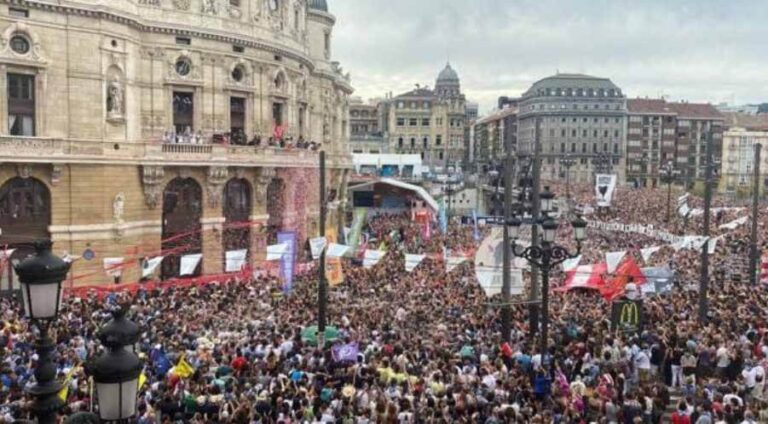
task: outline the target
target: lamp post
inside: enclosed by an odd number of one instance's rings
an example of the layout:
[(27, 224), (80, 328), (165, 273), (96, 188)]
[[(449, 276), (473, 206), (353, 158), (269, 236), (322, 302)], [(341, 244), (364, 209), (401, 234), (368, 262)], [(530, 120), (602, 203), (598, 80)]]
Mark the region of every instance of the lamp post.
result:
[(566, 167), (566, 204), (568, 209), (568, 213), (570, 213), (571, 207), (570, 184), (570, 171), (571, 167), (575, 165), (575, 159), (570, 154), (566, 154), (560, 161), (561, 166)]
[(34, 243), (35, 253), (14, 267), (19, 277), (25, 314), (40, 331), (34, 346), (39, 359), (34, 372), (35, 384), (26, 388), (27, 393), (35, 399), (31, 408), (39, 424), (55, 424), (57, 412), (65, 405), (58, 395), (63, 386), (56, 378), (55, 352), (56, 348), (55, 342), (49, 337), (48, 331), (51, 324), (57, 318), (62, 298), (62, 282), (66, 277), (70, 267), (69, 263), (54, 255), (51, 251), (52, 244), (50, 240), (39, 240)]
[(674, 181), (679, 173), (679, 171), (674, 167), (674, 163), (670, 160), (661, 167), (660, 172), (663, 181), (667, 186), (667, 196), (666, 217), (665, 222), (669, 223), (671, 218), (671, 186)]
[(577, 257), (581, 251), (581, 242), (585, 240), (587, 223), (580, 217), (576, 217), (571, 223), (574, 233), (574, 238), (577, 244), (577, 249), (575, 253), (568, 252), (568, 248), (554, 244), (558, 227), (557, 222), (547, 215), (552, 209), (555, 195), (546, 186), (544, 191), (540, 195), (541, 209), (543, 216), (539, 223), (542, 229), (542, 237), (540, 245), (532, 245), (526, 248), (519, 248), (516, 242), (519, 235), (519, 230), (523, 223), (517, 216), (513, 216), (507, 223), (508, 232), (512, 240), (511, 252), (513, 256), (523, 258), (540, 269), (542, 273), (541, 327), (540, 346), (541, 356), (543, 365), (548, 349), (549, 305), (549, 276), (552, 269), (566, 260)]

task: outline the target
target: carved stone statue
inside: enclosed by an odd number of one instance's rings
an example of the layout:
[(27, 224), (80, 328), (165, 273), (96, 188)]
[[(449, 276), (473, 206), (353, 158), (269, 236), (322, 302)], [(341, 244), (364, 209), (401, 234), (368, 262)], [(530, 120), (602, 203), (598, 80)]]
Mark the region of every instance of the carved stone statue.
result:
[(124, 208), (125, 196), (123, 192), (119, 192), (115, 197), (113, 201), (113, 217), (117, 223), (124, 223)]
[(122, 85), (118, 79), (114, 79), (108, 84), (107, 97), (107, 112), (113, 116), (122, 116), (124, 109), (124, 94)]
[(202, 0), (202, 5), (201, 9), (202, 13), (207, 13), (215, 15), (217, 14), (217, 7), (216, 0)]

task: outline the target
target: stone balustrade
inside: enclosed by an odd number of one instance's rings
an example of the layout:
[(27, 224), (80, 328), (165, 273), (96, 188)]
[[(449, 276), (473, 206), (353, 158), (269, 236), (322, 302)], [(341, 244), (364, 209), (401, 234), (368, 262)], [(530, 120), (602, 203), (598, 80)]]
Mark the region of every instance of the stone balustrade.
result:
[[(81, 163), (139, 165), (201, 166), (227, 164), (228, 166), (259, 167), (310, 168), (319, 166), (318, 152), (304, 149), (284, 149), (264, 147), (226, 145), (222, 144), (167, 144), (151, 142), (136, 142), (62, 139), (39, 137), (0, 136), (0, 163)], [(332, 168), (351, 167), (351, 157), (344, 153), (327, 152), (327, 165)]]

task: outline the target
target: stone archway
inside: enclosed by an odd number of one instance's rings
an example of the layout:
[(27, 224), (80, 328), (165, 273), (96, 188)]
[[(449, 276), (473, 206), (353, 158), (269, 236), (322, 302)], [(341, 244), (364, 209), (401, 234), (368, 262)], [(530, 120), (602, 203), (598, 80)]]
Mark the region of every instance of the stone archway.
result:
[[(201, 222), (203, 205), (202, 200), (202, 189), (199, 183), (191, 178), (184, 178), (178, 177), (168, 183), (163, 193), (162, 241), (161, 246), (164, 256), (161, 275), (163, 279), (179, 277), (181, 257), (186, 254), (202, 253), (202, 245)], [(201, 261), (193, 275), (200, 275), (202, 266)], [(171, 251), (170, 255), (165, 253)]]
[[(49, 227), (51, 223), (51, 192), (45, 184), (34, 178), (14, 177), (5, 182), (0, 188), (0, 249), (15, 249), (8, 259), (8, 264), (15, 264), (34, 252), (33, 242), (38, 239), (50, 239)], [(1, 273), (0, 278), (0, 291), (15, 288), (15, 274), (11, 266), (0, 266)]]
[(250, 263), (251, 249), (251, 226), (250, 219), (252, 208), (252, 186), (247, 180), (239, 178), (233, 178), (228, 181), (224, 188), (223, 215), (225, 219), (222, 244), (223, 244), (224, 265), (226, 268), (226, 252), (229, 251), (246, 249), (248, 252), (246, 256), (246, 264)]

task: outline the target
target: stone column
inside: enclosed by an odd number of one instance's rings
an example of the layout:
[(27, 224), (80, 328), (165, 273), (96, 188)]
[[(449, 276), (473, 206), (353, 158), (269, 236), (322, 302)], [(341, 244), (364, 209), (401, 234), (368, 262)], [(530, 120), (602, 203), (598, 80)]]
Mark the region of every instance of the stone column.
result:
[(223, 268), (224, 256), (222, 244), (224, 217), (211, 217), (209, 218), (202, 218), (201, 221), (203, 256), (202, 260), (203, 274), (218, 274), (223, 273), (224, 267)]

